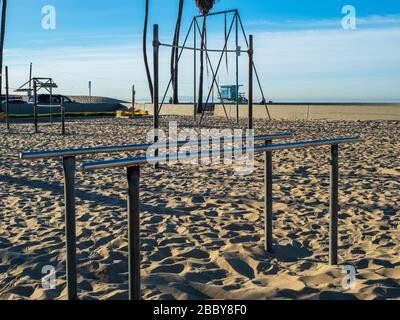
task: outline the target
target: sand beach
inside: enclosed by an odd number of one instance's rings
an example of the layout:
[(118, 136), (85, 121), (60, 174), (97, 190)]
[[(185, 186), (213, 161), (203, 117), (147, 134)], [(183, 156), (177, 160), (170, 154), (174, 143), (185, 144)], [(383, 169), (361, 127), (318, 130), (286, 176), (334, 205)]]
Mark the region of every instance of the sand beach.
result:
[[(340, 165), (339, 266), (328, 266), (329, 176), (329, 147), (274, 152), (274, 254), (265, 254), (263, 247), (263, 168), (262, 155), (256, 155), (256, 171), (250, 176), (234, 176), (232, 166), (222, 164), (203, 166), (181, 165), (163, 166), (158, 170), (144, 165), (141, 178), (141, 269), (143, 299), (240, 299), (400, 299), (400, 122), (396, 121), (255, 120), (256, 135), (290, 132), (296, 136), (289, 141), (358, 136), (364, 139), (363, 143), (340, 147)], [(65, 258), (62, 170), (61, 159), (25, 161), (18, 159), (19, 152), (26, 151), (143, 143), (146, 132), (152, 128), (152, 118), (123, 119), (89, 118), (68, 120), (66, 137), (59, 136), (59, 125), (40, 124), (40, 133), (34, 136), (32, 123), (13, 124), (11, 133), (5, 133), (5, 123), (0, 125), (0, 299), (66, 299), (65, 278)], [(125, 172), (121, 168), (94, 172), (77, 171), (77, 224), (78, 292), (80, 299), (127, 299), (127, 232)], [(54, 266), (57, 273), (57, 286), (50, 291), (42, 288), (42, 268), (46, 265)], [(343, 266), (355, 266), (355, 287), (343, 288)], [(166, 127), (169, 121), (178, 121), (180, 128), (193, 126), (191, 117), (163, 116), (160, 125)], [(225, 118), (207, 118), (207, 126), (219, 129), (234, 127)], [(85, 157), (89, 160), (130, 156), (137, 153), (122, 153), (113, 155)], [(246, 129), (246, 121), (242, 120), (241, 127)]]

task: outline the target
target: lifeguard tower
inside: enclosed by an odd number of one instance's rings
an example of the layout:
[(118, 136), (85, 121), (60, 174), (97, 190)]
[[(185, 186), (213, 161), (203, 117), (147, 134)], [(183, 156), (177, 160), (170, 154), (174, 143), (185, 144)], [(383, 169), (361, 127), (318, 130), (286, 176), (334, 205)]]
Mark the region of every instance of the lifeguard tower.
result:
[[(244, 104), (248, 103), (248, 101), (244, 93), (240, 92), (238, 92), (240, 87), (244, 86), (242, 85), (237, 85), (239, 86), (233, 85), (221, 85), (220, 88), (220, 100), (223, 102), (228, 102)], [(236, 97), (237, 99), (239, 101), (236, 101)]]

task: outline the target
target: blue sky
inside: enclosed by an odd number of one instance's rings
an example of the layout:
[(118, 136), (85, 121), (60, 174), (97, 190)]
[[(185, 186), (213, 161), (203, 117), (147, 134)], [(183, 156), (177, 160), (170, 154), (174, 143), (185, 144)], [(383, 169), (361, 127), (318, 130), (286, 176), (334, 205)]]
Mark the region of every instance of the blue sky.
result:
[[(215, 10), (238, 8), (247, 32), (255, 35), (256, 61), (264, 90), (270, 100), (400, 100), (400, 2), (396, 0), (324, 0), (265, 0), (219, 0), (215, 6)], [(144, 0), (28, 0), (9, 1), (5, 50), (5, 64), (9, 65), (11, 86), (16, 87), (27, 79), (29, 62), (34, 62), (34, 76), (53, 76), (64, 94), (87, 94), (87, 81), (92, 80), (94, 94), (128, 99), (133, 82), (138, 89), (138, 98), (148, 98), (141, 51), (141, 39), (144, 11)], [(173, 33), (178, 0), (150, 0), (150, 24), (159, 23), (163, 41), (170, 42)], [(181, 65), (181, 96), (190, 96), (192, 92), (191, 53), (183, 55)], [(209, 46), (215, 48), (222, 46), (223, 32), (223, 17), (209, 20)], [(345, 5), (355, 6), (357, 15), (357, 30), (344, 30), (341, 25), (342, 9)], [(53, 30), (43, 30), (41, 24), (43, 16), (41, 12), (44, 5), (53, 5), (56, 10), (57, 28)], [(182, 33), (186, 31), (193, 15), (198, 13), (193, 1), (186, 0)], [(168, 49), (163, 49), (161, 56), (162, 67), (161, 92), (168, 81)], [(221, 68), (220, 82), (234, 83), (233, 55), (229, 61), (229, 69)], [(242, 55), (240, 63), (241, 82), (246, 86), (247, 58)], [(213, 55), (212, 60), (217, 63), (218, 56)], [(151, 48), (149, 38), (149, 53)]]

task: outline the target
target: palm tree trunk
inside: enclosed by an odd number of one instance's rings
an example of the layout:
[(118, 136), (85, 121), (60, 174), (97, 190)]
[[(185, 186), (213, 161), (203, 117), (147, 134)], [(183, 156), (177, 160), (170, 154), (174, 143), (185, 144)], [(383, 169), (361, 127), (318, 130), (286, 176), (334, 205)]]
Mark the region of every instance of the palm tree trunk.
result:
[[(171, 75), (173, 91), (173, 101), (174, 105), (179, 103), (178, 80), (178, 69), (179, 49), (173, 47), (172, 49), (171, 56)], [(180, 31), (181, 27), (181, 23), (183, 11), (184, 0), (179, 0), (179, 6), (177, 19), (176, 24), (175, 32), (174, 36), (173, 45), (178, 46), (179, 44)]]
[(200, 62), (200, 69), (198, 99), (198, 113), (202, 112), (203, 108), (203, 95), (204, 75), (204, 51), (205, 47), (206, 25), (206, 15), (203, 15), (203, 21), (202, 28), (201, 41)]
[(150, 73), (148, 61), (147, 52), (147, 30), (148, 26), (149, 6), (149, 0), (146, 0), (145, 7), (145, 18), (144, 22), (143, 39), (143, 53), (144, 61), (149, 88), (150, 93), (151, 97), (151, 101), (153, 102), (153, 89), (154, 91), (152, 80)]
[[(0, 100), (2, 97), (2, 83), (3, 75), (2, 77), (3, 71), (3, 58), (4, 42), (5, 36), (6, 18), (7, 0), (2, 0), (2, 5), (1, 22), (0, 41), (0, 90)], [(1, 111), (1, 103), (0, 105), (0, 113)]]

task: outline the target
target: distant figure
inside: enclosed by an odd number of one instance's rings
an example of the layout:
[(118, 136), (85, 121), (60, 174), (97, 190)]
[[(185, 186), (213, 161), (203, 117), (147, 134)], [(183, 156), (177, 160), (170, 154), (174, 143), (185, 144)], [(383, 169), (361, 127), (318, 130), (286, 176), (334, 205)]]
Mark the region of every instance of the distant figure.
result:
[(173, 104), (173, 98), (171, 96), (169, 99), (169, 104)]

